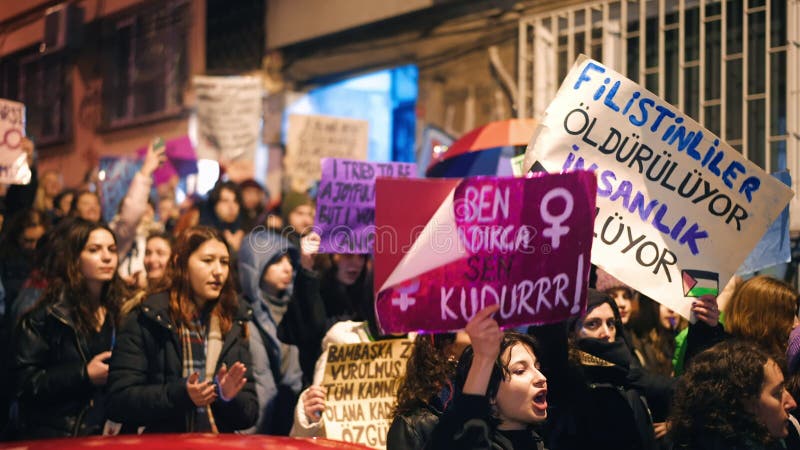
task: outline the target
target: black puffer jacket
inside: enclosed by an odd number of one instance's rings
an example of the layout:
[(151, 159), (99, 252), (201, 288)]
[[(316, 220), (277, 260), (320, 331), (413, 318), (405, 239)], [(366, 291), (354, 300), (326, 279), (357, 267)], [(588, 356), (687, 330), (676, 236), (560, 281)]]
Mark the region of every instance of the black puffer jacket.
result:
[[(125, 321), (117, 338), (117, 344), (110, 363), (109, 384), (109, 418), (123, 424), (123, 430), (134, 430), (142, 425), (148, 433), (163, 432), (188, 432), (195, 431), (191, 427), (194, 405), (187, 392), (185, 379), (182, 374), (182, 364), (181, 347), (176, 325), (170, 320), (168, 293), (162, 292), (148, 297)], [(247, 382), (237, 396), (228, 402), (217, 399), (211, 407), (219, 432), (230, 432), (250, 427), (255, 423), (258, 411), (257, 399), (253, 380), (248, 340), (245, 334), (247, 323), (253, 313), (242, 303), (230, 331), (225, 335), (216, 370), (224, 363), (230, 368), (237, 360), (247, 366)]]
[(22, 318), (15, 332), (13, 367), (16, 390), (19, 401), (21, 438), (37, 438), (81, 436), (101, 433), (105, 419), (103, 411), (104, 394), (102, 389), (94, 386), (89, 379), (86, 366), (94, 355), (90, 355), (86, 341), (77, 332), (66, 302), (63, 298), (56, 302), (37, 307)]

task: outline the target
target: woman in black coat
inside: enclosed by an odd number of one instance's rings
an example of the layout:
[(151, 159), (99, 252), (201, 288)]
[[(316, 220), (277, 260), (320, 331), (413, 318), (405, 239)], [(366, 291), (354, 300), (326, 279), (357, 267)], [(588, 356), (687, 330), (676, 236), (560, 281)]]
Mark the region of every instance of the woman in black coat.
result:
[(407, 362), (405, 375), (397, 392), (397, 404), (393, 413), (393, 420), (387, 435), (387, 450), (421, 449), (426, 447), (432, 432), (452, 397), (453, 391), (451, 380), (455, 374), (456, 364), (469, 340), (465, 333), (418, 334), (415, 340), (413, 350)]
[[(662, 430), (654, 426), (653, 417), (663, 418), (667, 415), (674, 387), (674, 379), (646, 371), (640, 365), (634, 353), (633, 346), (625, 330), (615, 301), (605, 293), (589, 289), (586, 313), (568, 321), (566, 331), (563, 324), (533, 327), (528, 330), (542, 343), (542, 363), (550, 383), (550, 413), (546, 433), (548, 448), (555, 450), (581, 448), (656, 449)], [(700, 320), (690, 328), (690, 334), (697, 334), (698, 328), (717, 324), (716, 302), (712, 299), (698, 299), (692, 310)]]
[(101, 433), (105, 418), (105, 386), (108, 374), (107, 360), (111, 355), (120, 303), (125, 294), (123, 284), (116, 273), (118, 259), (114, 235), (106, 226), (81, 220), (63, 222), (56, 232), (65, 238), (56, 245), (58, 255), (50, 255), (62, 259), (55, 272), (61, 275), (50, 278), (48, 289), (40, 302), (21, 319), (15, 333), (13, 366), (20, 413), (20, 438), (34, 438), (80, 436)]
[(476, 313), (465, 328), (472, 342), (459, 359), (455, 379), (455, 393), (452, 404), (446, 410), (433, 430), (427, 449), (443, 449), (544, 450), (543, 440), (534, 428), (544, 423), (548, 415), (548, 381), (540, 369), (538, 344), (531, 336), (514, 332), (503, 332), (491, 315), (499, 311), (499, 305), (494, 304)]
[(250, 427), (255, 423), (257, 415), (257, 400), (250, 365), (247, 325), (251, 312), (237, 298), (230, 272), (230, 253), (220, 232), (207, 227), (195, 227), (185, 231), (178, 239), (162, 285), (151, 289), (155, 293), (144, 300), (125, 321), (117, 340), (109, 376), (109, 415), (112, 421), (122, 423), (123, 430), (140, 430), (143, 426), (145, 432), (192, 432), (196, 431), (229, 432)]
[[(304, 386), (311, 385), (317, 360), (322, 353), (321, 344), (326, 333), (335, 323), (348, 320), (361, 321), (370, 319), (374, 314), (374, 296), (372, 290), (372, 274), (368, 262), (368, 256), (359, 254), (334, 254), (326, 261), (328, 254), (320, 260), (329, 264), (318, 264), (321, 268), (315, 267), (315, 259), (320, 242), (320, 236), (314, 232), (303, 238), (301, 246), (301, 266), (298, 270), (294, 284), (293, 297), (283, 318), (278, 327), (278, 337), (283, 343), (298, 346)], [(370, 329), (374, 337), (379, 335), (376, 329)]]

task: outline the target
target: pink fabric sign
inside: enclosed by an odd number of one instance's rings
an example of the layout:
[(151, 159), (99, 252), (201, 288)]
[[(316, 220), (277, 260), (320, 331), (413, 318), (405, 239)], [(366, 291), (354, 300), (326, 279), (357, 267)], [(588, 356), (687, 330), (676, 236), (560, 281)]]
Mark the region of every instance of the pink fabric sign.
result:
[[(381, 268), (389, 277), (379, 281), (375, 307), (380, 328), (386, 333), (417, 331), (435, 332), (462, 329), (474, 314), (487, 305), (501, 304), (495, 319), (504, 327), (557, 322), (584, 312), (590, 262), (595, 210), (596, 178), (591, 172), (576, 172), (569, 174), (524, 178), (475, 177), (463, 180), (443, 198), (438, 198), (439, 206), (401, 260), (390, 269)], [(377, 207), (415, 208), (414, 202), (398, 202), (395, 197), (405, 191), (404, 184), (424, 182), (426, 180), (389, 180), (389, 189), (379, 189), (385, 180), (378, 179)], [(377, 227), (382, 230), (392, 229), (393, 223), (380, 223), (385, 214), (377, 213)], [(376, 265), (384, 264), (384, 249), (376, 249)], [(402, 235), (407, 232), (402, 224), (396, 231)]]

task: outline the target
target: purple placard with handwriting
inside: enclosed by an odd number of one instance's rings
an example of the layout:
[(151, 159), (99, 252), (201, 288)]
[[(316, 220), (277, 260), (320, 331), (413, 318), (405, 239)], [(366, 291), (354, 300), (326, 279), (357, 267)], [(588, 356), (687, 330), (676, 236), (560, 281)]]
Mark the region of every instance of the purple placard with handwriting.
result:
[[(451, 197), (441, 200), (453, 210), (447, 217), (439, 210), (383, 286), (377, 286), (376, 310), (380, 327), (386, 333), (401, 333), (411, 331), (446, 331), (462, 329), (476, 312), (486, 306), (500, 303), (500, 309), (494, 318), (504, 327), (557, 322), (579, 314), (585, 309), (595, 214), (596, 178), (590, 171), (530, 178), (479, 177), (466, 179), (457, 186)], [(441, 266), (423, 271), (416, 269), (431, 260), (448, 261)], [(379, 228), (392, 224), (377, 223)], [(441, 245), (449, 242), (459, 247)], [(427, 229), (437, 230), (426, 234)]]
[(407, 178), (416, 176), (416, 164), (392, 162), (388, 163), (380, 163), (334, 158), (323, 158), (321, 162), (321, 179), (317, 193), (315, 231), (321, 235), (320, 253), (368, 254), (373, 252), (375, 229), (375, 177), (394, 177)]

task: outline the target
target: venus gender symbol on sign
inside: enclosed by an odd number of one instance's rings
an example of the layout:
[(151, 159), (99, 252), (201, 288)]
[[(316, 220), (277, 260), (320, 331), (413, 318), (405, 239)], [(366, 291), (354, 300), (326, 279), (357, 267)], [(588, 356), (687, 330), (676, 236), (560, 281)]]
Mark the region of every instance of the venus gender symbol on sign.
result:
[[(557, 250), (560, 245), (560, 241), (562, 236), (569, 233), (570, 227), (561, 225), (570, 217), (573, 210), (574, 202), (572, 194), (565, 188), (560, 187), (551, 190), (543, 197), (540, 206), (540, 213), (544, 221), (551, 225), (551, 226), (543, 230), (543, 236), (551, 238), (552, 248)], [(560, 214), (556, 216), (550, 213), (549, 208), (550, 201), (558, 197), (563, 198), (565, 202), (564, 211)]]

